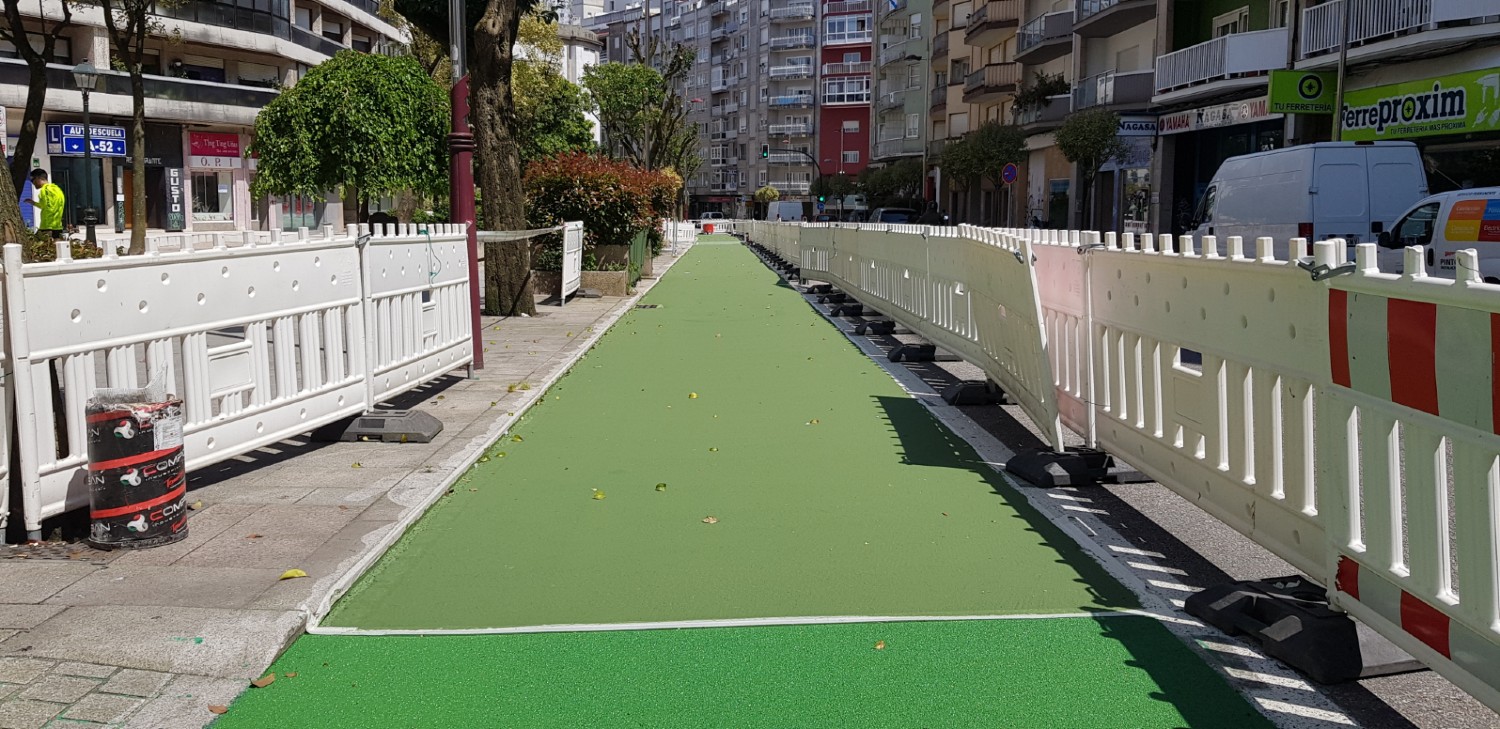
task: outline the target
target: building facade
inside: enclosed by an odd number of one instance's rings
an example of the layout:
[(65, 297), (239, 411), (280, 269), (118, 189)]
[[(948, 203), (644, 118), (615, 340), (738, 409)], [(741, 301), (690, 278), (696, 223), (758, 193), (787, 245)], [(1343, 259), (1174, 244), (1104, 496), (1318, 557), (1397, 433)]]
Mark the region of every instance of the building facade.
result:
[[(256, 2), (197, 1), (159, 9), (162, 33), (146, 40), (146, 199), (133, 200), (127, 128), (132, 109), (128, 74), (110, 69), (111, 46), (98, 7), (75, 8), (71, 27), (60, 38), (49, 70), (46, 109), (33, 158), (12, 163), (47, 170), (68, 196), (66, 223), (75, 225), (90, 196), (85, 180), (94, 179), (93, 200), (101, 212), (101, 228), (127, 229), (135, 205), (145, 206), (149, 228), (201, 231), (309, 227), (343, 223), (341, 202), (335, 197), (296, 197), (253, 201), (248, 190), (255, 174), (255, 160), (246, 156), (257, 111), (314, 66), (341, 50), (378, 51), (404, 39), (404, 33), (379, 18), (375, 0), (275, 0)], [(28, 81), (27, 68), (14, 47), (0, 47), (0, 104), (6, 108), (8, 153), (21, 126)], [(116, 140), (97, 144), (92, 174), (86, 172), (80, 143), (82, 98), (72, 81), (71, 68), (86, 59), (100, 69), (97, 89), (89, 95), (94, 138)], [(28, 31), (41, 32), (61, 21), (61, 7), (52, 2), (22, 7)]]

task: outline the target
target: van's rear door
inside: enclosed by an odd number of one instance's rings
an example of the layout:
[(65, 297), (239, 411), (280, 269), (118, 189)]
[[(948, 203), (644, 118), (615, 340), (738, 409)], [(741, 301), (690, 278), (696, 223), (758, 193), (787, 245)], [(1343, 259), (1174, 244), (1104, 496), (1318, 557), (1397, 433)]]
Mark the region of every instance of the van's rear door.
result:
[(1314, 153), (1314, 173), (1312, 177), (1314, 240), (1344, 238), (1351, 244), (1370, 240), (1370, 219), (1369, 189), (1366, 153), (1368, 146), (1318, 146)]
[[(1369, 241), (1376, 240), (1379, 230), (1388, 230), (1404, 212), (1428, 194), (1425, 170), (1416, 146), (1403, 144), (1398, 146), (1379, 145), (1367, 147), (1370, 216)], [(1403, 273), (1403, 254), (1401, 249), (1380, 248), (1376, 253), (1380, 270), (1392, 273)]]

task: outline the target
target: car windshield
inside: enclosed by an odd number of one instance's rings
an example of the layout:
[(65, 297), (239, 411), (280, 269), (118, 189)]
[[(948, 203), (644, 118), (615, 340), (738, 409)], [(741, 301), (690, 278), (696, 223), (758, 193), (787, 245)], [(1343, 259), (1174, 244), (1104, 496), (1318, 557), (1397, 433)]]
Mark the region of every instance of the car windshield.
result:
[(879, 223), (903, 224), (912, 222), (916, 216), (915, 211), (909, 210), (887, 210), (881, 212)]

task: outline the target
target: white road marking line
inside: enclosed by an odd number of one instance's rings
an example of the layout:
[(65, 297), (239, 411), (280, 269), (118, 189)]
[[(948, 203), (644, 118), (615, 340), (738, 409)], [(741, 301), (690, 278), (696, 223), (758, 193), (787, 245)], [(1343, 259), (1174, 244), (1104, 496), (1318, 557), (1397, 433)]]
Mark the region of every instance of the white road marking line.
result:
[(1312, 686), (1305, 681), (1291, 676), (1278, 676), (1261, 672), (1226, 666), (1224, 671), (1234, 678), (1246, 681), (1251, 681), (1273, 686), (1308, 691), (1313, 691)]
[(1047, 493), (1049, 497), (1054, 499), (1082, 503), (1093, 503), (1093, 500), (1088, 498), (1056, 493)]
[(1112, 545), (1108, 545), (1108, 549), (1119, 554), (1125, 554), (1160, 559), (1165, 559), (1165, 555), (1160, 553), (1136, 548)]
[(1248, 658), (1264, 660), (1265, 656), (1245, 646), (1218, 642), (1200, 639), (1197, 643), (1206, 649), (1222, 653)]
[(1157, 572), (1181, 576), (1189, 576), (1189, 573), (1180, 569), (1141, 562), (1129, 561), (1126, 564), (1133, 568), (1148, 571)]
[(1109, 511), (1104, 510), (1065, 504), (1060, 507), (1065, 510), (1082, 512), (1100, 515), (1109, 515)]
[(1147, 580), (1148, 584), (1158, 588), (1183, 592), (1195, 593), (1201, 591), (1203, 588), (1176, 583), (1167, 582), (1158, 580)]
[(1358, 726), (1346, 715), (1339, 712), (1324, 710), (1261, 697), (1255, 697), (1255, 701), (1268, 710), (1326, 722), (1343, 726)]

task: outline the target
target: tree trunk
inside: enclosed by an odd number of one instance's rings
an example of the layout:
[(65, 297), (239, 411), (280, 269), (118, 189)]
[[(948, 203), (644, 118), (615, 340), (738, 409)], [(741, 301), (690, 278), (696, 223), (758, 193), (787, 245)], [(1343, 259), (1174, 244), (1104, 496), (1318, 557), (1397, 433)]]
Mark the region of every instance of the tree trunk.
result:
[[(0, 181), (0, 244), (21, 243), (25, 238), (27, 234), (19, 205), (19, 194), (11, 182), (13, 175), (7, 162), (7, 172)], [(25, 167), (24, 161), (21, 166)]]
[[(488, 228), (495, 230), (519, 230), (525, 228), (524, 195), (518, 146), (515, 141), (516, 119), (511, 85), (512, 49), (518, 30), (521, 15), (516, 0), (487, 0), (484, 14), (474, 29), (471, 50), (470, 104), (476, 147), (476, 169), (484, 220)], [(486, 243), (485, 248), (485, 285), (487, 313), (507, 316), (536, 314), (528, 240), (511, 243)]]
[(44, 107), (47, 90), (46, 70), (45, 65), (29, 65), (29, 78), (26, 104), (16, 146), (8, 152), (13, 155), (16, 162), (10, 170), (10, 178), (13, 189), (17, 194), (24, 188), (34, 151)]
[(418, 205), (418, 197), (414, 192), (408, 191), (404, 191), (396, 194), (396, 205), (395, 214), (398, 222), (403, 224), (411, 223)]
[(146, 141), (144, 95), (144, 85), (141, 67), (137, 57), (137, 62), (129, 64), (133, 107), (131, 127), (132, 157), (132, 169), (131, 192), (132, 196), (130, 254), (137, 255), (144, 254), (147, 229), (146, 202)]

